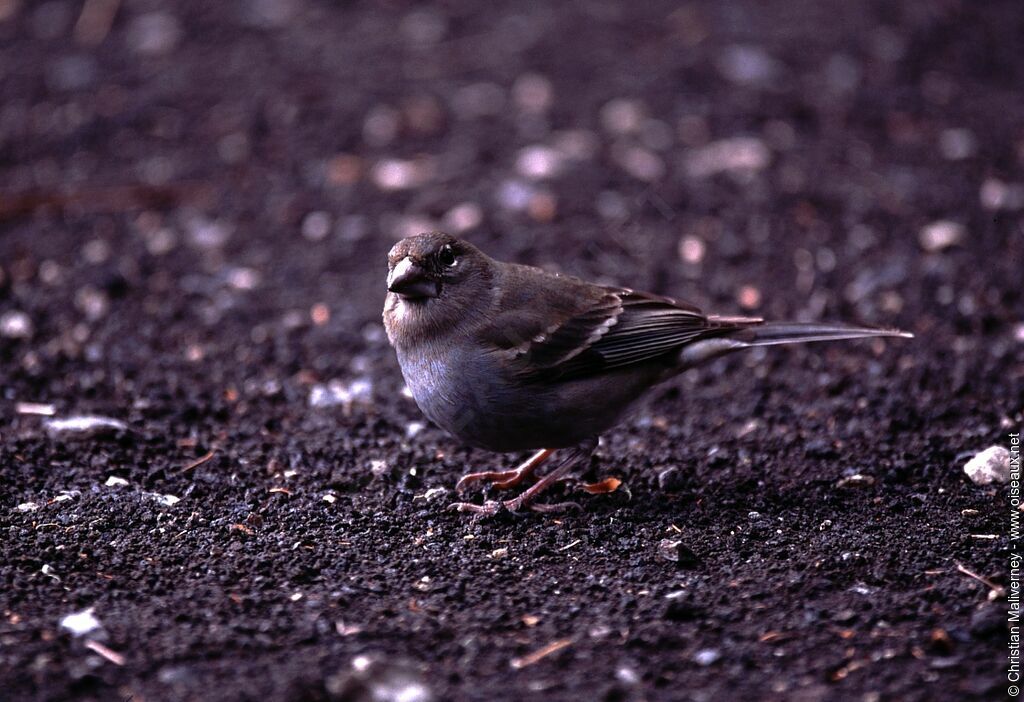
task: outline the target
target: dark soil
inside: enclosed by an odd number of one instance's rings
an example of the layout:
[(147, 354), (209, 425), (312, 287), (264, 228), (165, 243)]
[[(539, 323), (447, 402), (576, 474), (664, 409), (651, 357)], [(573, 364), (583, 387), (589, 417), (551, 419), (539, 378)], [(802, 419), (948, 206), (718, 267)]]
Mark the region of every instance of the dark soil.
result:
[[(968, 457), (1020, 430), (1024, 378), (1022, 173), (1024, 169), (1024, 6), (1019, 2), (764, 2), (614, 5), (444, 3), (433, 11), (398, 2), (335, 3), (324, 0), (123, 1), (108, 32), (76, 2), (7, 2), (0, 12), (0, 498), (0, 693), (6, 699), (385, 699), (388, 685), (410, 699), (802, 700), (995, 699), (1005, 695), (1006, 605), (957, 567), (1006, 583), (1006, 491), (972, 484), (961, 470)], [(476, 521), (444, 510), (459, 475), (519, 459), (468, 450), (420, 420), (380, 327), (385, 252), (404, 232), (463, 223), (471, 240), (493, 255), (690, 299), (715, 311), (899, 326), (917, 333), (913, 341), (820, 345), (730, 358), (671, 383), (603, 442), (588, 479), (617, 476), (625, 485), (609, 496), (572, 495), (586, 510), (554, 518), (533, 514)], [(516, 175), (518, 151), (571, 128), (592, 149), (545, 181)], [(771, 161), (707, 176), (685, 166), (708, 142), (745, 136)], [(58, 418), (94, 413), (126, 422), (126, 430), (53, 433), (29, 402), (51, 404)], [(387, 191), (373, 165), (383, 158), (421, 158), (418, 184)], [(920, 230), (940, 219), (962, 224), (957, 243), (933, 252)], [(102, 627), (76, 637), (59, 625), (64, 617), (91, 607)]]

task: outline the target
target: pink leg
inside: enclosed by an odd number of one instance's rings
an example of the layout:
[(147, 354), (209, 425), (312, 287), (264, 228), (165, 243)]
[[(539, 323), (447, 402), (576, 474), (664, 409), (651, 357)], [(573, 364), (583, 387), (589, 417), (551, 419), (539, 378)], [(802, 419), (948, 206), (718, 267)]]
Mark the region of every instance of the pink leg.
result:
[(528, 479), (545, 460), (555, 451), (551, 449), (542, 449), (514, 469), (505, 471), (492, 471), (472, 473), (463, 476), (456, 485), (456, 492), (461, 493), (474, 483), (481, 482), (489, 483), (491, 487), (498, 489), (505, 489), (513, 487)]
[(589, 458), (596, 447), (596, 440), (586, 442), (573, 450), (565, 459), (535, 484), (516, 497), (508, 500), (500, 501), (488, 501), (481, 505), (469, 503), (454, 503), (448, 507), (452, 510), (488, 515), (494, 514), (503, 509), (513, 512), (526, 508), (544, 512), (555, 512), (580, 507), (574, 503), (547, 504), (541, 505), (534, 504), (538, 496), (563, 477), (580, 462)]

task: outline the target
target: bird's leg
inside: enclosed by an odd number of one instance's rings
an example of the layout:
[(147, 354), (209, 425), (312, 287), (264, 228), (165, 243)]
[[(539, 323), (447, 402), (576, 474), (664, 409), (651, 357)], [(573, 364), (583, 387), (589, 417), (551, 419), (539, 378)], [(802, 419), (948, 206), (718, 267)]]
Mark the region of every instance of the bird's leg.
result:
[(467, 474), (460, 479), (455, 488), (457, 492), (461, 493), (474, 483), (481, 482), (489, 483), (491, 487), (498, 489), (507, 489), (515, 486), (531, 476), (541, 464), (554, 453), (554, 449), (542, 449), (514, 469), (503, 471), (488, 471)]
[(534, 504), (538, 496), (560, 479), (580, 462), (589, 458), (598, 444), (595, 440), (589, 440), (572, 450), (559, 464), (532, 486), (516, 497), (505, 501), (489, 501), (481, 505), (469, 503), (455, 503), (448, 507), (461, 512), (471, 512), (479, 514), (494, 514), (503, 509), (514, 512), (527, 508), (543, 512), (553, 512), (580, 507), (574, 503), (544, 504), (540, 505)]

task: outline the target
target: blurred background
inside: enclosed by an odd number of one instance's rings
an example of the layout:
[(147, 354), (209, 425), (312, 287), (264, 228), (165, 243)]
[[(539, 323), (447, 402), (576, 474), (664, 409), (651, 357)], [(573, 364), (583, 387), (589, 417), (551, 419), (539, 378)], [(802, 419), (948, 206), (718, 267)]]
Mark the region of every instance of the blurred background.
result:
[(6, 339), (47, 339), (36, 360), (78, 354), (119, 319), (134, 341), (151, 337), (146, 326), (184, 323), (193, 337), (216, 346), (224, 318), (247, 323), (259, 341), (281, 313), (325, 304), (334, 337), (377, 322), (384, 254), (396, 238), (437, 227), (468, 237), (492, 254), (679, 296), (720, 309), (754, 311), (772, 317), (840, 318), (923, 329), (938, 324), (971, 334), (1021, 302), (1011, 271), (1022, 235), (1024, 136), (1019, 45), (1022, 15), (1014, 2), (966, 3), (777, 2), (581, 3), (555, 8), (545, 3), (498, 3), (483, 10), (472, 3), (339, 3), (311, 0), (234, 0), (220, 3), (107, 0), (31, 2), (3, 0), (0, 5), (2, 111), (0, 117), (0, 216)]
[[(660, 502), (659, 463), (716, 468), (692, 489), (742, 523), (754, 501), (774, 499), (759, 481), (761, 466), (775, 465), (781, 505), (834, 466), (875, 475), (906, 509), (881, 518), (869, 498), (841, 507), (887, 563), (887, 546), (928, 528), (960, 529), (960, 508), (980, 509), (956, 468), (961, 456), (1019, 426), (1024, 384), (1024, 58), (1024, 5), (1018, 0), (763, 0), (659, 2), (333, 2), (329, 0), (0, 0), (0, 450), (4, 520), (23, 525), (6, 508), (78, 488), (81, 521), (103, 518), (121, 541), (69, 532), (105, 573), (160, 553), (165, 565), (182, 560), (135, 529), (155, 506), (116, 519), (100, 485), (111, 470), (143, 488), (185, 497), (194, 514), (288, 543), (308, 537), (309, 550), (283, 556), (255, 535), (224, 564), (216, 545), (226, 532), (188, 524), (198, 540), (189, 559), (225, 576), (271, 629), (240, 630), (212, 574), (176, 595), (179, 570), (157, 568), (143, 581), (74, 581), (76, 551), (24, 529), (4, 567), (6, 610), (22, 613), (7, 660), (25, 690), (43, 680), (58, 697), (82, 680), (163, 695), (228, 673), (109, 673), (62, 662), (72, 644), (46, 635), (61, 616), (102, 596), (113, 649), (146, 652), (155, 667), (228, 646), (224, 664), (249, 693), (285, 696), (275, 681), (328, 668), (356, 648), (302, 617), (248, 581), (254, 570), (323, 587), (324, 601), (338, 603), (332, 582), (362, 571), (348, 556), (318, 550), (338, 540), (339, 518), (385, 520), (377, 534), (432, 533), (441, 506), (412, 501), (428, 487), (449, 487), (468, 464), (496, 459), (465, 451), (428, 426), (406, 397), (380, 322), (387, 250), (402, 236), (438, 228), (466, 237), (493, 256), (686, 299), (719, 313), (898, 326), (918, 334), (914, 344), (859, 345), (732, 358), (686, 384), (610, 441), (645, 508), (629, 512), (667, 529), (688, 502)], [(932, 609), (908, 636), (889, 694), (987, 694), (996, 634), (957, 667), (935, 668), (909, 650), (945, 622)], [(73, 448), (41, 440), (40, 417), (107, 414), (132, 427), (132, 440)], [(674, 650), (731, 651), (692, 629), (683, 643), (645, 638), (646, 661), (620, 680), (670, 681)], [(441, 691), (508, 670), (506, 657), (476, 660), (448, 633), (415, 644), (482, 666), (447, 668)], [(930, 552), (908, 557), (908, 571), (849, 577), (916, 584), (888, 601), (902, 622), (916, 621), (918, 574), (946, 561)], [(709, 694), (754, 689), (742, 665), (720, 676), (713, 656), (685, 653), (691, 683)], [(381, 565), (362, 601), (377, 617), (408, 616), (405, 592)], [(995, 569), (993, 542), (971, 541), (958, 532), (930, 542), (957, 545), (959, 557)], [(801, 635), (810, 648), (794, 658), (839, 671), (842, 644)], [(835, 476), (816, 486), (800, 545), (819, 539), (820, 505), (830, 505)], [(755, 640), (739, 656), (769, 677), (778, 661)], [(36, 558), (65, 573), (66, 599), (53, 598)], [(311, 496), (283, 511), (265, 493), (269, 484)], [(751, 566), (766, 598), (822, 595), (792, 592)], [(171, 632), (151, 624), (194, 606), (206, 613)], [(748, 566), (721, 554), (709, 577), (725, 583)], [(314, 646), (309, 669), (266, 639)], [(474, 625), (492, 626), (489, 613), (447, 603)], [(317, 534), (325, 484), (338, 508)], [(933, 597), (964, 602), (962, 575)], [(731, 544), (730, 519), (712, 519), (704, 528)], [(409, 654), (403, 625), (378, 640)], [(451, 579), (485, 567), (453, 557)], [(846, 691), (869, 694), (872, 678), (851, 676)], [(591, 670), (578, 659), (573, 679), (586, 690)], [(414, 568), (415, 558), (396, 550), (391, 568)], [(934, 503), (912, 497), (939, 486), (947, 492)], [(519, 656), (545, 641), (496, 649)], [(443, 552), (462, 553), (461, 534)], [(139, 586), (156, 599), (136, 601)]]

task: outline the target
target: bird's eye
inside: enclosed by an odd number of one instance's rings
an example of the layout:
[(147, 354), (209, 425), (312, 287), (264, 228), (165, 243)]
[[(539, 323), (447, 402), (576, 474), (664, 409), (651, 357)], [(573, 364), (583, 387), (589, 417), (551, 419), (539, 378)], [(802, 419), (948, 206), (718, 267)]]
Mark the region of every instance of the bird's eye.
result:
[(457, 260), (456, 255), (453, 249), (450, 245), (445, 245), (440, 250), (438, 254), (438, 259), (445, 267), (451, 267), (455, 265)]

